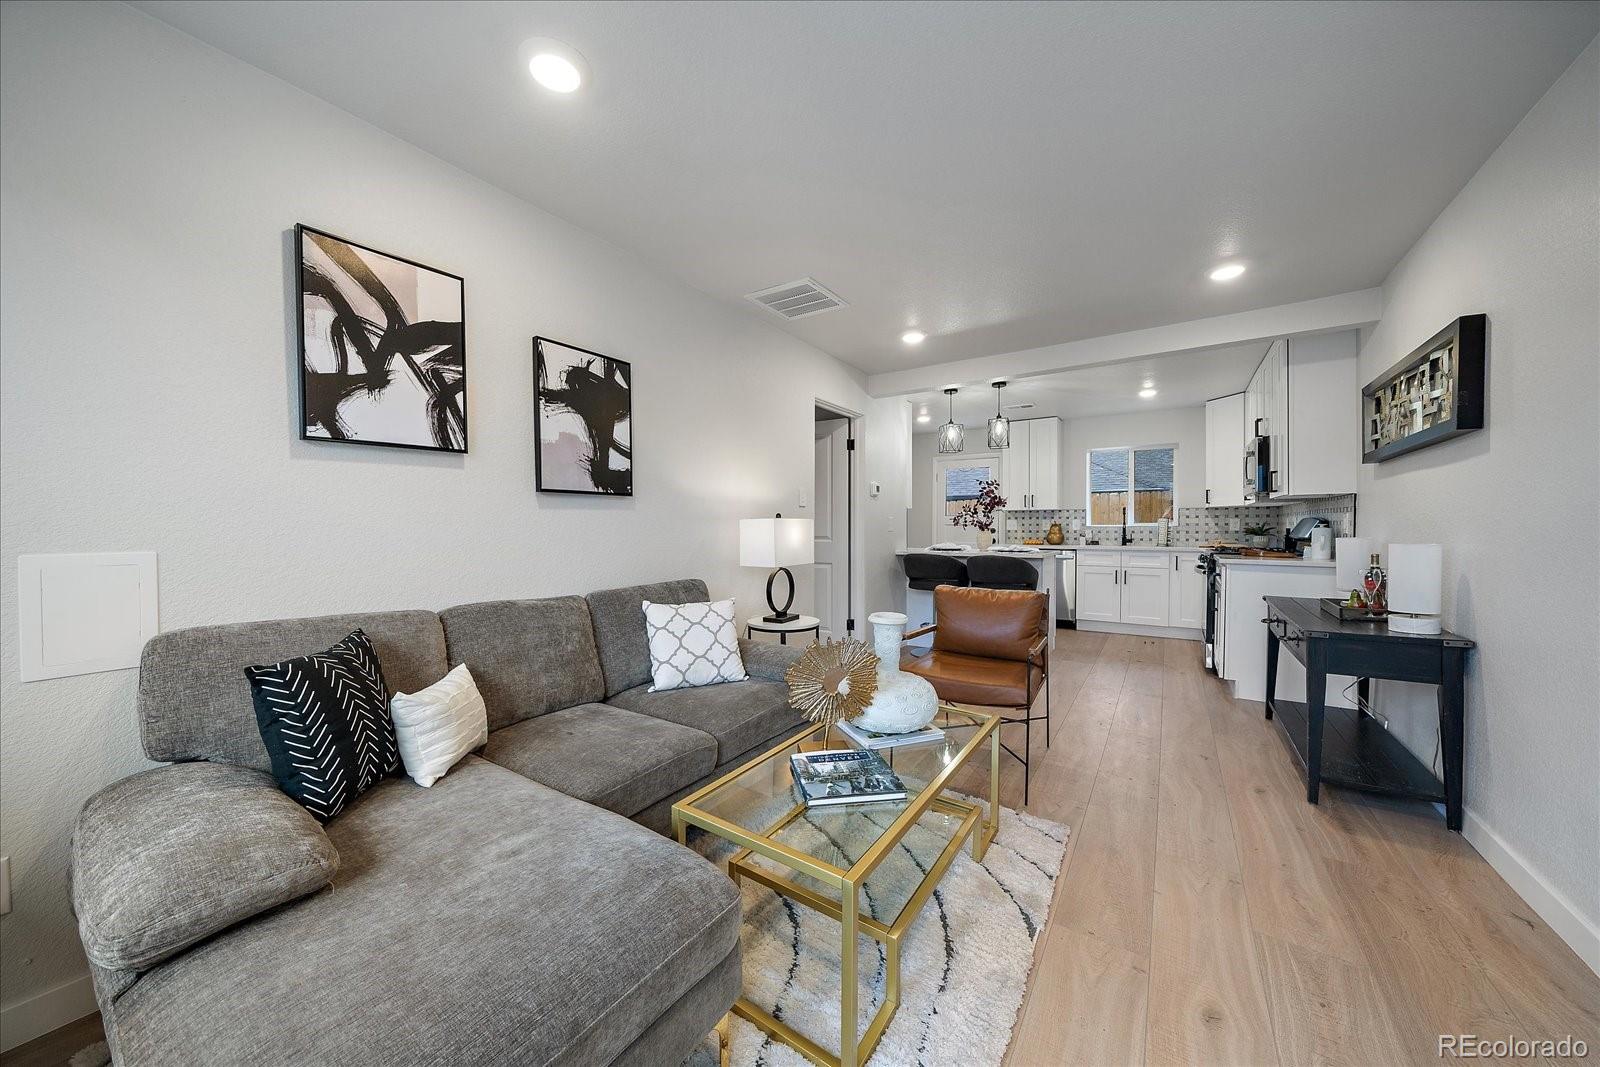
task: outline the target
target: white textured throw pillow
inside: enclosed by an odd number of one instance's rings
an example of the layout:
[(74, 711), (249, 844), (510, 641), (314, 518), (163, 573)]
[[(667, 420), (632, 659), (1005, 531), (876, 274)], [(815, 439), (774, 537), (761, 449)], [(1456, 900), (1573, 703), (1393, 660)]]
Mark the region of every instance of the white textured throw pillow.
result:
[(650, 692), (744, 680), (747, 676), (738, 647), (734, 599), (708, 603), (668, 604), (643, 603), (650, 651), (653, 683)]
[(401, 757), (407, 774), (423, 787), (430, 787), (465, 755), (486, 743), (488, 730), (486, 706), (466, 665), (461, 663), (440, 680), (415, 694), (395, 693), (390, 706)]

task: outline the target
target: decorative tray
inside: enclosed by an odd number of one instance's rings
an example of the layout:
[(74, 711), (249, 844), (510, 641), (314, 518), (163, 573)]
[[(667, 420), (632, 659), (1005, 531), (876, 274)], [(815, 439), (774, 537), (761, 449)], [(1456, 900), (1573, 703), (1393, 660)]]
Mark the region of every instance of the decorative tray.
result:
[(1371, 613), (1364, 607), (1351, 607), (1345, 598), (1321, 598), (1319, 602), (1322, 611), (1342, 621), (1373, 622), (1381, 622), (1387, 618), (1387, 613)]

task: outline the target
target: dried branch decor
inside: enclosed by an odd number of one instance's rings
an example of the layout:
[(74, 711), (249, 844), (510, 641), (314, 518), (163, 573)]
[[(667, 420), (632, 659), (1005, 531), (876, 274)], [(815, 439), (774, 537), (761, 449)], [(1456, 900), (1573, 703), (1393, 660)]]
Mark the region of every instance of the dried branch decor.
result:
[(815, 723), (830, 727), (841, 719), (855, 718), (869, 704), (877, 688), (876, 672), (878, 657), (863, 643), (851, 640), (812, 645), (786, 672), (785, 677), (789, 685), (789, 704)]

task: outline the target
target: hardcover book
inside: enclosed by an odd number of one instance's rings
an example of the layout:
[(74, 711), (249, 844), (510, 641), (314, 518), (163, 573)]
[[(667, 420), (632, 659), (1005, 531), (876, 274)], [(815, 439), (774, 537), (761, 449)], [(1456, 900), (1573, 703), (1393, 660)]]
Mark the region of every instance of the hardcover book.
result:
[(940, 742), (944, 741), (945, 735), (942, 729), (929, 725), (907, 733), (883, 733), (861, 728), (842, 720), (836, 726), (852, 742), (863, 749), (880, 750)]
[(904, 784), (882, 758), (874, 752), (854, 749), (844, 749), (799, 753), (791, 756), (791, 768), (797, 793), (809, 807), (898, 800), (907, 796)]

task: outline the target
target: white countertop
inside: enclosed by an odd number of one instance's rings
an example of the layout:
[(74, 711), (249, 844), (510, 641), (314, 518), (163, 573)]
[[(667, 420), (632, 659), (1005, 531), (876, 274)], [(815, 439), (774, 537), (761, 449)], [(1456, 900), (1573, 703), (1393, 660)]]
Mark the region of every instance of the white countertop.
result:
[(1216, 556), (1218, 566), (1258, 566), (1335, 569), (1334, 559), (1323, 560), (1293, 559), (1265, 557), (1231, 556)]
[(1061, 549), (1068, 549), (1076, 551), (1098, 551), (1119, 552), (1124, 551), (1170, 553), (1191, 553), (1205, 551), (1197, 545), (1177, 545), (1163, 546), (1132, 544), (1124, 546), (1113, 544), (1084, 544), (1082, 545), (1072, 545), (1052, 546)]
[(898, 550), (896, 554), (902, 556), (913, 553), (923, 553), (960, 558), (984, 555), (1025, 559), (1041, 559), (1053, 555), (1058, 546), (1045, 546), (1038, 548), (1031, 546), (1028, 552), (998, 552), (973, 548), (958, 551), (940, 550), (918, 547)]

